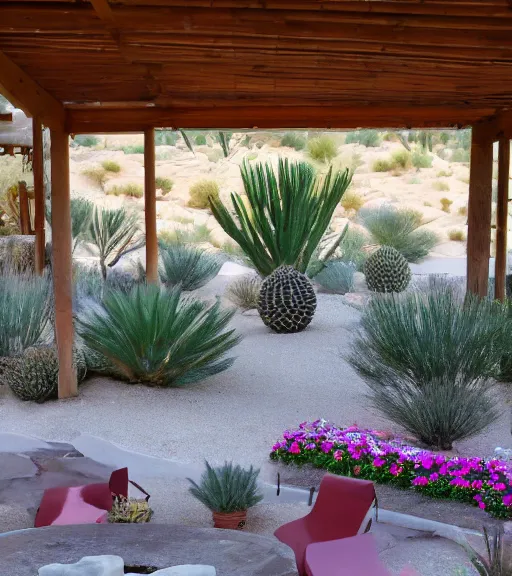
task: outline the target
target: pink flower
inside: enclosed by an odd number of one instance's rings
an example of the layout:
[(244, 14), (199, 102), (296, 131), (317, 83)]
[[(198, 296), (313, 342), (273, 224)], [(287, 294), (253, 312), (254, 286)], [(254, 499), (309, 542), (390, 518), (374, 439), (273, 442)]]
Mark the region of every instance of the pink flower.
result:
[(428, 480), (427, 478), (422, 476), (417, 476), (412, 482), (413, 485), (418, 486), (422, 486), (427, 485), (429, 481)]
[(494, 484), (494, 489), (498, 491), (503, 491), (507, 488), (505, 484), (501, 482), (499, 482)]
[(294, 454), (300, 454), (301, 451), (300, 448), (299, 444), (297, 442), (293, 442), (288, 449), (288, 452)]
[(373, 461), (373, 465), (378, 468), (383, 466), (386, 462), (387, 461), (379, 457), (375, 457)]
[(343, 459), (343, 451), (341, 450), (336, 450), (333, 455), (333, 458), (338, 461)]
[(483, 485), (483, 481), (481, 480), (475, 480), (471, 483), (471, 487), (475, 489), (479, 490), (481, 489)]
[(479, 508), (481, 509), (485, 509), (486, 507), (486, 506), (483, 502), (479, 502), (478, 505)]
[(508, 495), (504, 495), (502, 499), (504, 505), (508, 507), (511, 506), (512, 506), (512, 494), (506, 494)]
[(403, 467), (399, 467), (396, 463), (392, 463), (390, 467), (390, 472), (393, 476), (397, 476), (398, 475), (403, 471)]
[(281, 447), (281, 443), (279, 442), (275, 444), (274, 444), (272, 448), (272, 451), (276, 451), (280, 449)]
[(353, 470), (354, 475), (358, 476), (359, 475), (361, 470), (361, 466), (355, 466)]
[(439, 476), (437, 473), (433, 473), (429, 476), (429, 480), (432, 482), (434, 482), (438, 480)]

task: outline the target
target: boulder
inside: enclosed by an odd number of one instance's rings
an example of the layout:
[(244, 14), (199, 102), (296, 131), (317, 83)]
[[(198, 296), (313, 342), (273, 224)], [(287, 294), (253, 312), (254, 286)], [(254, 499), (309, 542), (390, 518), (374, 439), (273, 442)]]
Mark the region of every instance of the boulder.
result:
[(38, 576), (124, 576), (124, 562), (122, 558), (118, 556), (108, 555), (92, 556), (84, 557), (79, 561), (73, 564), (63, 564), (57, 563), (44, 566), (38, 570)]
[[(153, 572), (153, 576), (216, 576), (216, 571), (213, 566), (201, 565), (182, 565), (180, 566), (176, 566), (163, 569)], [(130, 573), (126, 576), (138, 576), (136, 573)]]

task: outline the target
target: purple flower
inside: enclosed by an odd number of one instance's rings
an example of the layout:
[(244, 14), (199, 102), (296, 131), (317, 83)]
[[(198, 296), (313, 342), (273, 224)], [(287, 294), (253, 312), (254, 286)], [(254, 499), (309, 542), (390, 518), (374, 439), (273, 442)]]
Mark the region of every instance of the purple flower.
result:
[(418, 486), (423, 486), (428, 484), (428, 482), (429, 482), (427, 478), (423, 476), (417, 476), (412, 482), (413, 485)]
[(305, 447), (306, 450), (313, 450), (317, 447), (315, 443), (308, 443)]
[(288, 452), (292, 454), (300, 454), (301, 451), (300, 448), (299, 444), (297, 442), (293, 442), (288, 449)]
[(439, 474), (437, 473), (432, 473), (431, 475), (430, 473), (429, 480), (432, 482), (436, 482), (438, 480), (439, 476)]
[(321, 445), (321, 449), (325, 454), (329, 453), (332, 449), (334, 445), (333, 442), (324, 441)]
[(386, 460), (379, 457), (375, 457), (373, 461), (373, 465), (378, 468), (382, 467), (385, 463), (386, 465)]

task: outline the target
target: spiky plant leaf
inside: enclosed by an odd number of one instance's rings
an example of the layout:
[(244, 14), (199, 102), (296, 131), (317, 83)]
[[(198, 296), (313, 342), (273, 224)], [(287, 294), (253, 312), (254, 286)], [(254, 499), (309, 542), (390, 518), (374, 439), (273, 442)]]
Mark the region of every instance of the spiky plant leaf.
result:
[(80, 241), (87, 240), (94, 209), (94, 203), (88, 200), (81, 198), (73, 198), (71, 201), (71, 226), (72, 224), (73, 253)]
[(193, 146), (188, 136), (184, 130), (180, 129), (179, 131), (183, 138), (187, 147), (194, 155), (195, 157), (195, 154)]
[(222, 148), (225, 159), (229, 156), (229, 144), (230, 136), (223, 132), (219, 132), (218, 135), (218, 140)]
[(252, 466), (247, 470), (227, 462), (221, 467), (213, 467), (205, 460), (206, 469), (202, 476), (199, 484), (188, 478), (191, 485), (189, 492), (213, 512), (229, 513), (240, 511), (244, 511), (257, 504), (263, 499), (263, 495), (258, 491), (257, 481), (259, 469), (255, 470)]
[(271, 163), (263, 164), (251, 164), (245, 160), (240, 169), (248, 202), (244, 202), (240, 194), (232, 193), (231, 198), (235, 213), (234, 217), (219, 199), (210, 198), (210, 205), (214, 216), (224, 230), (244, 251), (262, 276), (267, 276), (283, 264), (290, 265), (304, 273), (312, 256), (331, 220), (334, 211), (351, 181), (349, 170), (333, 173), (331, 167), (324, 177), (315, 177), (314, 169), (305, 162), (293, 162), (279, 158), (277, 175)]
[(469, 437), (481, 431), (499, 415), (491, 379), (495, 374), (506, 343), (505, 332), (509, 330), (504, 315), (498, 312), (491, 303), (473, 298), (460, 301), (451, 289), (444, 285), (426, 294), (417, 292), (398, 295), (381, 295), (371, 300), (362, 319), (362, 331), (354, 344), (350, 361), (368, 383), (371, 391), (370, 398), (374, 405), (389, 418), (426, 443), (443, 449), (451, 446), (453, 441)]
[(510, 576), (512, 573), (512, 562), (510, 552), (506, 553), (505, 546), (505, 539), (503, 527), (492, 527), (490, 528), (484, 527), (483, 532), (486, 551), (486, 555), (481, 554), (471, 546), (467, 540), (460, 542), (465, 549), (473, 566), (480, 576)]
[(88, 346), (110, 360), (125, 376), (130, 382), (140, 382), (157, 386), (181, 386), (201, 380), (229, 368), (233, 362), (234, 358), (225, 358), (225, 354), (240, 341), (234, 330), (225, 330), (235, 311), (221, 310), (219, 302), (211, 306), (198, 300), (182, 298), (179, 288), (167, 289), (152, 285), (136, 285), (128, 294), (118, 291), (109, 291), (104, 295), (102, 307), (92, 307), (83, 311), (77, 318), (78, 332)]
[(223, 262), (217, 255), (213, 255), (194, 247), (177, 243), (175, 244), (161, 244), (161, 255), (162, 265), (160, 268), (160, 275), (162, 282), (168, 286), (181, 286), (181, 290), (188, 291), (197, 289), (203, 286), (218, 274)]

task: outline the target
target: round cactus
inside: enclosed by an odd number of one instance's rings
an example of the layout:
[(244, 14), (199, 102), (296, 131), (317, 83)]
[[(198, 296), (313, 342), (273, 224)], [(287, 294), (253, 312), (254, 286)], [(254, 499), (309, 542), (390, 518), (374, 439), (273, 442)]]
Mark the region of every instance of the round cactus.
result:
[(258, 311), (265, 325), (279, 333), (288, 333), (299, 332), (308, 326), (312, 319), (316, 309), (316, 296), (312, 284), (305, 274), (299, 272), (291, 266), (280, 266), (262, 282), (258, 305)]
[(368, 287), (371, 291), (383, 293), (398, 292), (402, 292), (408, 286), (411, 276), (411, 271), (408, 262), (400, 252), (391, 247), (383, 246), (369, 257), (365, 263), (364, 270)]

